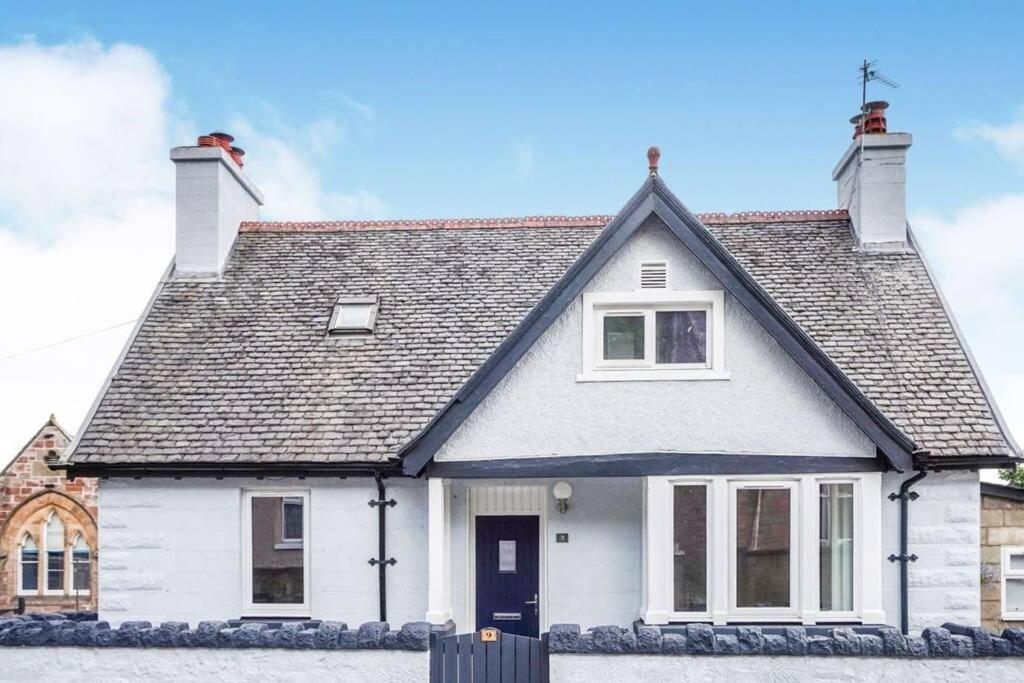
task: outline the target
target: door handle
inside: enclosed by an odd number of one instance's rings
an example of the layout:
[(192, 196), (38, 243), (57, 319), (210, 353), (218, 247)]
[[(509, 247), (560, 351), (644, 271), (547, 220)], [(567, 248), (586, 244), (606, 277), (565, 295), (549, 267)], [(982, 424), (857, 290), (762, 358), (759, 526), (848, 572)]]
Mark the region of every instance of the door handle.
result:
[(534, 605), (534, 611), (535, 615), (539, 615), (539, 609), (538, 607), (539, 603), (538, 594), (535, 592), (533, 600), (529, 600), (524, 602), (525, 605)]

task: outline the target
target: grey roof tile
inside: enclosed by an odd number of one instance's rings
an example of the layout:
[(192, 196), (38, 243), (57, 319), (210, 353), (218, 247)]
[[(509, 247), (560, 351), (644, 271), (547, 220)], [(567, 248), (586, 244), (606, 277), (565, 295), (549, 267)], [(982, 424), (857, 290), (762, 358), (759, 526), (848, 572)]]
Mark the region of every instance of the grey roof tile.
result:
[[(173, 280), (163, 287), (72, 456), (75, 463), (214, 462), (386, 462), (427, 423), (593, 240), (608, 217), (575, 219), (500, 220), (480, 223), (316, 224), (277, 231), (263, 224), (242, 231), (221, 281)], [(1010, 451), (918, 254), (857, 251), (846, 218), (812, 214), (779, 219), (712, 217), (707, 226), (878, 407), (923, 447), (938, 455), (1004, 455)], [(381, 304), (374, 336), (358, 339), (326, 335), (328, 319), (337, 296), (379, 294)]]

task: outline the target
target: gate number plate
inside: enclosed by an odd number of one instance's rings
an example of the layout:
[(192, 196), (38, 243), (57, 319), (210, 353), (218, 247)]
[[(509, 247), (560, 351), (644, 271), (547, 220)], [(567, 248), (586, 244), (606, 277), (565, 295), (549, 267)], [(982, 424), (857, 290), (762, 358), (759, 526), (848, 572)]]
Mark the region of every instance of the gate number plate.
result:
[(497, 629), (491, 628), (485, 628), (480, 631), (481, 642), (496, 642), (498, 633)]

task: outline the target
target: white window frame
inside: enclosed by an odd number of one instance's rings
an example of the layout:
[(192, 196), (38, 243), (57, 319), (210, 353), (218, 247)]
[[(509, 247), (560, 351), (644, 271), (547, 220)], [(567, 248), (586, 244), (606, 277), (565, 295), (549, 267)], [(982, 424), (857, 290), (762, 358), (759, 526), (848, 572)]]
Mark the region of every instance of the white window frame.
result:
[[(724, 292), (720, 290), (704, 290), (682, 291), (649, 289), (632, 292), (592, 292), (583, 294), (583, 308), (582, 371), (577, 381), (693, 380), (728, 379), (725, 369), (724, 324)], [(697, 364), (660, 364), (655, 362), (656, 356), (655, 320), (657, 311), (699, 311), (707, 311), (707, 362)], [(643, 360), (604, 360), (603, 355), (603, 319), (610, 315), (642, 315), (645, 320), (645, 356)]]
[[(885, 623), (886, 617), (882, 604), (881, 569), (882, 564), (881, 501), (881, 474), (877, 472), (817, 473), (786, 475), (651, 476), (646, 478), (644, 491), (643, 540), (643, 618), (648, 624), (706, 621), (719, 625), (736, 622), (786, 622), (810, 624), (838, 622)], [(780, 485), (791, 489), (791, 604), (789, 608), (735, 608), (735, 492), (737, 488)], [(820, 610), (819, 485), (827, 483), (854, 483), (854, 608), (853, 612), (825, 611)], [(708, 485), (708, 610), (703, 613), (674, 612), (673, 542), (674, 538), (673, 486), (697, 484)]]
[[(379, 304), (379, 298), (375, 295), (371, 296), (340, 296), (334, 305), (328, 326), (328, 333), (336, 335), (373, 335)], [(341, 318), (342, 310), (346, 305), (363, 306), (369, 306), (367, 320), (365, 325), (341, 325)]]
[(1024, 611), (1018, 612), (1008, 612), (1006, 608), (1006, 591), (1007, 579), (1024, 580), (1024, 570), (1010, 570), (1010, 556), (1024, 554), (1024, 546), (1003, 546), (1001, 549), (1001, 612), (1002, 620), (1007, 621), (1024, 621)]
[[(294, 497), (284, 496), (281, 501), (281, 517), (282, 521), (281, 536), (281, 542), (277, 545), (287, 545), (292, 546), (296, 549), (300, 547), (303, 541), (302, 537), (296, 538), (288, 536), (286, 532), (287, 528), (285, 510), (288, 504), (295, 505)], [(302, 501), (302, 505), (305, 506), (305, 501)], [(303, 535), (305, 532), (305, 528), (303, 528)]]
[(714, 528), (713, 524), (714, 508), (714, 488), (712, 479), (686, 479), (672, 481), (670, 495), (672, 507), (672, 519), (669, 528), (671, 536), (669, 540), (670, 546), (674, 554), (675, 532), (675, 521), (674, 496), (675, 488), (684, 486), (705, 488), (706, 500), (706, 556), (708, 560), (708, 566), (706, 570), (706, 599), (707, 609), (703, 611), (675, 611), (675, 604), (674, 555), (672, 559), (672, 565), (669, 569), (670, 620), (681, 622), (707, 621), (711, 619), (711, 613), (713, 602), (713, 578), (712, 574), (714, 545)]
[[(80, 596), (85, 595), (89, 595), (91, 591), (92, 573), (92, 549), (83, 533), (79, 532), (75, 537), (69, 547), (68, 552), (70, 559), (69, 565), (71, 569), (69, 580), (70, 594)], [(86, 562), (89, 568), (89, 585), (83, 589), (79, 589), (75, 588), (75, 567), (74, 548), (80, 538), (88, 549), (88, 553)]]
[[(310, 493), (309, 489), (248, 489), (242, 491), (241, 527), (242, 531), (241, 548), (242, 607), (241, 611), (243, 616), (275, 617), (309, 617), (311, 613), (311, 562)], [(303, 532), (304, 536), (301, 549), (303, 554), (303, 602), (291, 604), (276, 604), (256, 603), (252, 602), (252, 500), (258, 497), (301, 497), (303, 501)]]
[[(41, 585), (39, 581), (40, 567), (43, 563), (40, 551), (40, 547), (41, 543), (37, 543), (35, 539), (26, 530), (22, 535), (21, 540), (18, 545), (17, 560), (17, 595), (24, 596), (31, 596), (38, 595)], [(37, 586), (35, 590), (27, 590), (23, 588), (23, 572), (22, 551), (26, 540), (30, 539), (36, 546), (36, 552), (37, 556), (36, 565), (36, 580)]]
[[(728, 569), (729, 585), (728, 613), (733, 620), (757, 620), (761, 621), (794, 620), (800, 616), (800, 560), (802, 551), (799, 527), (802, 516), (801, 503), (798, 493), (799, 480), (743, 479), (731, 481), (729, 488), (729, 565)], [(737, 603), (738, 588), (737, 537), (737, 511), (738, 491), (747, 489), (764, 490), (784, 490), (788, 492), (790, 504), (790, 532), (789, 536), (790, 548), (789, 605), (785, 607), (740, 607)]]

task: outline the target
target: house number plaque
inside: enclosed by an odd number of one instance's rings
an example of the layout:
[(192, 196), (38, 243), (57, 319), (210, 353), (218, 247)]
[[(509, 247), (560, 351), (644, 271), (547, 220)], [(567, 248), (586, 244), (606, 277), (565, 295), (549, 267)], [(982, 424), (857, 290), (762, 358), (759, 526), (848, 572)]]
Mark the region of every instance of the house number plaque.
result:
[(481, 642), (497, 642), (498, 630), (493, 628), (485, 628), (480, 631)]

